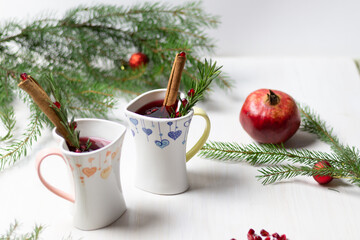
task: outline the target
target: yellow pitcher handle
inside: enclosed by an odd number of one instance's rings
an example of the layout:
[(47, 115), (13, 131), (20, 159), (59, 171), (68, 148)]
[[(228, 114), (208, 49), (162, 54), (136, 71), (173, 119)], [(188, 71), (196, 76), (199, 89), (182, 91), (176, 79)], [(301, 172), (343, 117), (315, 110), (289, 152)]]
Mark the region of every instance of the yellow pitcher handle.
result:
[(186, 154), (186, 161), (189, 161), (201, 148), (205, 143), (209, 136), (211, 127), (210, 119), (209, 118), (205, 111), (202, 109), (197, 107), (193, 107), (194, 112), (194, 116), (197, 115), (198, 115), (204, 118), (206, 122), (206, 125), (203, 133), (201, 137), (198, 141)]

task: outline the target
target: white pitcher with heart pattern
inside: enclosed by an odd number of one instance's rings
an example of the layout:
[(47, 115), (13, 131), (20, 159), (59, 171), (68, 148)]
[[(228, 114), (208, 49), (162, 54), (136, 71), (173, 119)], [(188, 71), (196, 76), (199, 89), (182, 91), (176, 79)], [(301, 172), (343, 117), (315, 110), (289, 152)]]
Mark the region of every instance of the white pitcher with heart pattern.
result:
[[(77, 119), (77, 128), (80, 132), (80, 137), (88, 137), (100, 139), (105, 143), (105, 146), (91, 152), (78, 153), (69, 151), (66, 143), (63, 138), (56, 133), (56, 129), (53, 130), (54, 138), (60, 143), (59, 148), (55, 148), (45, 149), (38, 153), (36, 159), (36, 166), (39, 178), (46, 188), (57, 195), (73, 203), (74, 226), (83, 230), (91, 230), (104, 227), (114, 222), (125, 212), (126, 208), (120, 181), (120, 162), (121, 150), (126, 130), (124, 126), (115, 122), (99, 119)], [(43, 160), (52, 155), (63, 158), (71, 174), (74, 185), (74, 193), (67, 193), (53, 186), (46, 181), (42, 175), (41, 166)]]
[[(156, 118), (137, 114), (136, 111), (148, 103), (161, 100), (165, 98), (166, 89), (157, 89), (145, 93), (139, 96), (129, 103), (124, 111), (129, 124), (128, 128), (134, 140), (136, 149), (136, 164), (135, 183), (138, 188), (152, 193), (161, 194), (177, 194), (186, 191), (189, 187), (186, 169), (186, 162), (192, 158), (197, 153), (207, 140), (210, 130), (210, 121), (207, 115), (202, 109), (194, 107), (187, 115), (175, 118)], [(198, 115), (204, 118), (206, 126), (202, 135), (198, 142), (186, 153), (186, 146), (190, 125), (193, 115)]]

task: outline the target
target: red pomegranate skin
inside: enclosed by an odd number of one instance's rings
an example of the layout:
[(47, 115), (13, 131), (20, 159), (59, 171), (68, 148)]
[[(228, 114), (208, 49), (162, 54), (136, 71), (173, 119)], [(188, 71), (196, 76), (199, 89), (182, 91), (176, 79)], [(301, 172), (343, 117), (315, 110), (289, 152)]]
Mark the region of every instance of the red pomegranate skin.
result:
[(301, 119), (299, 110), (293, 98), (284, 92), (276, 90), (272, 90), (273, 93), (278, 96), (278, 102), (274, 105), (270, 104), (268, 95), (271, 91), (268, 89), (259, 89), (249, 94), (244, 103), (240, 112), (240, 122), (245, 131), (256, 141), (260, 143), (270, 143), (275, 144), (282, 143), (286, 141), (295, 134), (299, 127)]

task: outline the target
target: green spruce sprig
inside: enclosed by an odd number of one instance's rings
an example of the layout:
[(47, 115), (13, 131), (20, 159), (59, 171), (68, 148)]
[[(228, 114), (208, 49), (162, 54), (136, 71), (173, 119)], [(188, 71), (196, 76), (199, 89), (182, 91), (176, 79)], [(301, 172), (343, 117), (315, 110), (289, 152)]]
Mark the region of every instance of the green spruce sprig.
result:
[(217, 78), (221, 73), (220, 68), (221, 70), (222, 66), (218, 67), (212, 60), (208, 61), (205, 59), (204, 65), (200, 64), (198, 66), (199, 78), (191, 82), (191, 87), (187, 94), (186, 101), (184, 105), (183, 103), (184, 99), (179, 99), (181, 103), (179, 109), (179, 115), (182, 116), (186, 115), (198, 102), (204, 99), (205, 90), (209, 90), (209, 87), (213, 80)]
[[(332, 129), (327, 126), (325, 121), (321, 120), (319, 116), (307, 106), (303, 107), (299, 106), (302, 118), (301, 125), (301, 130), (314, 134), (321, 140), (331, 145), (332, 153), (302, 149), (286, 149), (283, 145), (267, 144), (241, 144), (226, 142), (209, 142), (205, 144), (200, 152), (200, 156), (221, 161), (244, 162), (259, 166), (265, 166), (258, 171), (262, 174), (256, 177), (264, 184), (268, 184), (298, 176), (311, 176), (318, 175), (323, 176), (328, 175), (337, 178), (343, 178), (348, 180), (353, 184), (360, 186), (360, 157), (358, 149), (341, 144), (336, 136), (332, 133)], [(314, 164), (324, 160), (330, 163), (332, 167), (318, 169), (314, 169)]]
[(33, 102), (29, 100), (29, 106), (31, 114), (30, 114), (28, 126), (25, 129), (23, 133), (21, 138), (11, 141), (9, 145), (2, 146), (0, 154), (0, 169), (5, 169), (5, 168), (13, 165), (17, 160), (26, 155), (29, 148), (41, 135), (41, 129), (46, 125), (45, 118), (46, 118), (38, 108)]

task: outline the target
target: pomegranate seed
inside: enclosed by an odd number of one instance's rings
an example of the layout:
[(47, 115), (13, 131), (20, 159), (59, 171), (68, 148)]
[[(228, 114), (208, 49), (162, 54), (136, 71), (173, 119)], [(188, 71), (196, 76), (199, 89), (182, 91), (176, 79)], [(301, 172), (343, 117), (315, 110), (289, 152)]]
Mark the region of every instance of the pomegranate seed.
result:
[(253, 235), (255, 233), (254, 229), (250, 228), (252, 229), (249, 229), (248, 234), (249, 234)]
[(180, 115), (181, 117), (180, 112), (176, 112), (175, 117), (180, 117)]
[(255, 240), (262, 240), (262, 237), (257, 235), (255, 236)]
[(270, 235), (266, 230), (262, 229), (260, 232), (261, 236), (270, 236)]
[(159, 110), (157, 108), (153, 108), (148, 110), (144, 113), (147, 115), (149, 115)]
[(278, 233), (273, 233), (272, 236), (273, 237), (277, 239), (281, 237), (280, 236)]
[(60, 109), (61, 105), (60, 103), (56, 101), (57, 102), (52, 103), (59, 109)]
[(195, 91), (192, 87), (188, 92), (187, 94), (189, 97), (193, 97), (195, 93)]
[(81, 150), (80, 149), (76, 149), (75, 152), (77, 153), (81, 153)]
[(178, 55), (182, 57), (185, 57), (186, 56), (185, 52), (180, 52)]
[(23, 81), (27, 79), (28, 75), (26, 73), (22, 73), (20, 76)]
[(255, 240), (255, 236), (251, 234), (248, 233), (247, 235), (247, 239), (250, 240)]
[(271, 240), (271, 238), (269, 237), (267, 237), (263, 240)]
[(279, 240), (286, 240), (286, 235), (284, 234), (280, 236)]

